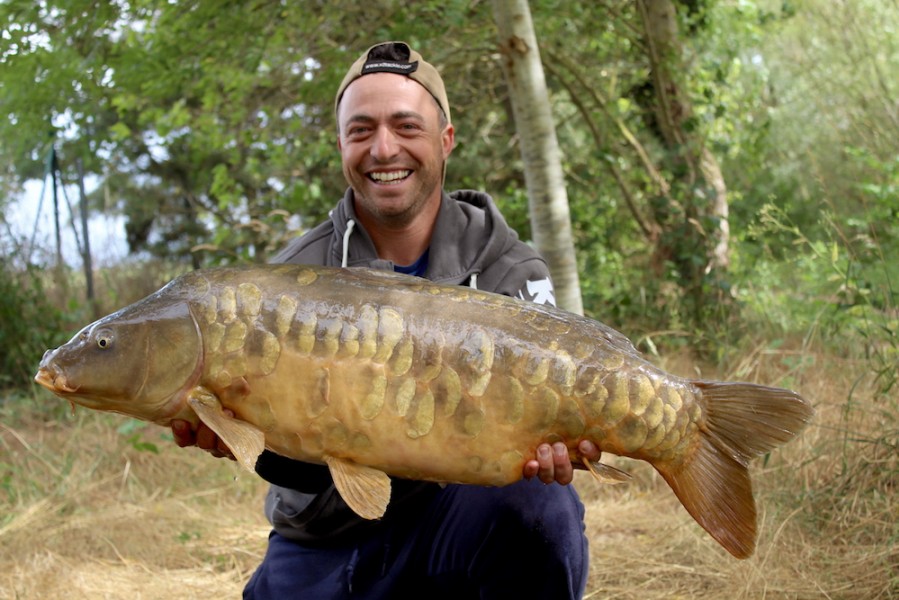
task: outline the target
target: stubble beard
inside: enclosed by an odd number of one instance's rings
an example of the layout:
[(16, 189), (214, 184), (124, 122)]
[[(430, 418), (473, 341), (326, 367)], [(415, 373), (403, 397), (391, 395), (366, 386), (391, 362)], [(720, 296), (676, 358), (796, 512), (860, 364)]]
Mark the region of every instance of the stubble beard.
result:
[[(354, 196), (357, 213), (362, 211), (371, 218), (386, 228), (397, 229), (405, 227), (412, 223), (421, 213), (432, 197), (442, 186), (439, 178), (433, 178), (433, 182), (428, 185), (422, 185), (417, 189), (412, 191), (412, 201), (396, 204), (390, 200), (383, 202), (376, 197), (370, 196), (354, 188)], [(367, 183), (367, 178), (362, 176)], [(420, 173), (414, 173), (414, 177)]]

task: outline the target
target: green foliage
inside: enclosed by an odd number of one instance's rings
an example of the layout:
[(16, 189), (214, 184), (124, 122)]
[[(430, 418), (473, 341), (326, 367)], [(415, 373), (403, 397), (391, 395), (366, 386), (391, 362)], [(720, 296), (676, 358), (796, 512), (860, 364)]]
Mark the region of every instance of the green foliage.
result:
[(136, 450), (142, 452), (148, 452), (154, 454), (159, 454), (159, 449), (157, 445), (146, 440), (143, 435), (144, 431), (148, 425), (144, 422), (134, 419), (128, 419), (121, 424), (117, 429), (117, 433), (125, 437), (129, 445)]
[(60, 333), (68, 328), (62, 311), (49, 300), (46, 291), (46, 277), (39, 267), (31, 265), (21, 273), (13, 268), (15, 256), (9, 256), (0, 267), (0, 389), (15, 387), (26, 387), (35, 374), (42, 355), (47, 349), (56, 347), (61, 342)]
[(899, 376), (899, 287), (899, 268), (894, 257), (899, 256), (899, 154), (884, 162), (864, 150), (850, 149), (848, 153), (864, 163), (871, 171), (871, 179), (858, 185), (864, 194), (865, 212), (848, 219), (840, 233), (846, 244), (847, 266), (843, 285), (840, 290), (841, 306), (855, 312), (859, 319), (857, 330), (864, 342), (867, 355), (876, 370), (881, 392), (885, 396), (895, 389)]
[[(897, 71), (899, 12), (893, 3), (742, 0), (738, 2), (677, 0), (684, 54), (683, 83), (694, 115), (683, 127), (719, 159), (728, 191), (732, 240), (730, 272), (705, 273), (706, 234), (718, 225), (702, 211), (703, 181), (686, 179), (663, 142), (651, 107), (651, 57), (637, 3), (577, 3), (540, 0), (531, 4), (563, 158), (586, 312), (629, 331), (675, 331), (665, 343), (728, 343), (751, 328), (740, 320), (763, 307), (781, 332), (840, 327), (861, 307), (886, 314), (895, 307), (889, 257), (896, 255), (897, 85), (889, 75)], [(12, 191), (20, 179), (42, 175), (46, 146), (55, 140), (65, 170), (79, 157), (104, 183), (91, 203), (126, 215), (129, 245), (165, 259), (195, 266), (262, 260), (323, 217), (345, 189), (334, 136), (333, 93), (347, 65), (361, 49), (378, 39), (406, 39), (442, 70), (452, 106), (458, 142), (448, 167), (447, 188), (478, 188), (492, 194), (523, 239), (531, 239), (524, 179), (489, 3), (377, 1), (375, 6), (342, 0), (329, 3), (171, 3), (155, 0), (100, 5), (77, 0), (62, 5), (14, 1), (0, 4), (6, 34), (0, 40), (3, 118), (0, 122), (0, 187)], [(890, 318), (866, 329), (871, 336), (889, 335)], [(659, 181), (670, 184), (669, 204)], [(661, 230), (644, 227), (653, 216)]]
[[(288, 8), (266, 1), (224, 4), (198, 1), (185, 6), (152, 0), (95, 7), (86, 2), (71, 2), (63, 9), (17, 2), (0, 4), (0, 16), (12, 33), (0, 40), (0, 51), (6, 64), (2, 82), (19, 90), (1, 101), (10, 119), (0, 122), (0, 152), (16, 157), (19, 176), (35, 175), (34, 157), (42, 155), (50, 136), (60, 140), (63, 168), (70, 168), (76, 156), (84, 157), (87, 169), (105, 179), (103, 200), (126, 216), (130, 248), (199, 265), (237, 260), (263, 260), (286, 233), (284, 220), (271, 220), (272, 211), (283, 210), (302, 215), (305, 227), (321, 219), (344, 190), (334, 136), (333, 94), (347, 66), (366, 42), (356, 39), (360, 30), (373, 38), (405, 38), (428, 51), (430, 32), (451, 22), (466, 28), (467, 3), (451, 2), (410, 11), (404, 3), (384, 2), (377, 12), (356, 3), (342, 2)], [(435, 42), (429, 55), (438, 61), (451, 53)]]
[[(827, 212), (822, 215), (822, 237), (814, 239), (805, 234), (783, 210), (771, 204), (763, 208), (759, 224), (751, 229), (754, 244), (772, 240), (777, 248), (783, 236), (791, 238), (793, 251), (789, 257), (780, 257), (768, 252), (767, 256), (739, 265), (738, 295), (743, 306), (743, 315), (751, 327), (757, 327), (755, 334), (777, 339), (787, 335), (801, 334), (807, 339), (820, 338), (842, 356), (861, 358), (866, 361), (878, 384), (879, 395), (889, 400), (899, 378), (899, 308), (894, 281), (899, 281), (899, 265), (889, 259), (887, 249), (894, 244), (898, 226), (895, 220), (884, 224), (883, 244), (860, 232), (853, 232)], [(873, 223), (872, 215), (860, 215), (865, 223)], [(891, 411), (891, 421), (895, 423), (895, 411)]]

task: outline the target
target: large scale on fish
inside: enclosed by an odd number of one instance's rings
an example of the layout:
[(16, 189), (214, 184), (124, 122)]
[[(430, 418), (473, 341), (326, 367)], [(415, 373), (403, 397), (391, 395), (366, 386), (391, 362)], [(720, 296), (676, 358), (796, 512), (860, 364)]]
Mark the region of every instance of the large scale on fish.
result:
[(55, 394), (88, 408), (115, 412), (167, 426), (174, 418), (206, 423), (229, 447), (239, 462), (251, 471), (263, 449), (303, 461), (327, 464), (340, 494), (358, 515), (370, 519), (382, 517), (390, 498), (390, 475), (413, 479), (499, 486), (521, 479), (523, 466), (542, 442), (565, 442), (574, 461), (607, 482), (625, 477), (610, 466), (584, 460), (576, 451), (580, 440), (591, 440), (604, 452), (648, 461), (666, 480), (689, 513), (727, 550), (741, 559), (752, 554), (756, 537), (756, 512), (747, 465), (751, 459), (794, 437), (813, 416), (809, 403), (792, 391), (753, 384), (687, 380), (664, 372), (643, 359), (624, 336), (601, 323), (554, 308), (484, 292), (381, 271), (290, 265), (268, 265), (202, 270), (183, 275), (148, 297), (86, 327), (66, 344), (45, 354), (35, 380)]

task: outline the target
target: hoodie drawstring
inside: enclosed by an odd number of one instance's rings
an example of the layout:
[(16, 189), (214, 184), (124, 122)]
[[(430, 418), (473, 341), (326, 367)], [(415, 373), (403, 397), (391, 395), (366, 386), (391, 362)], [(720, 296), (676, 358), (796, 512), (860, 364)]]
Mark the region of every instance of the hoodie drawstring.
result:
[[(348, 254), (350, 238), (354, 230), (356, 224), (354, 219), (351, 218), (347, 220), (346, 229), (343, 235), (342, 244), (342, 252), (341, 267), (346, 268), (348, 265)], [(469, 281), (469, 288), (477, 290), (478, 288), (477, 282), (478, 278), (478, 273), (476, 272), (471, 274)]]
[(348, 219), (347, 223), (347, 227), (343, 237), (342, 256), (341, 267), (346, 268), (348, 264), (348, 250), (350, 237), (352, 233), (355, 226), (355, 221), (352, 219)]

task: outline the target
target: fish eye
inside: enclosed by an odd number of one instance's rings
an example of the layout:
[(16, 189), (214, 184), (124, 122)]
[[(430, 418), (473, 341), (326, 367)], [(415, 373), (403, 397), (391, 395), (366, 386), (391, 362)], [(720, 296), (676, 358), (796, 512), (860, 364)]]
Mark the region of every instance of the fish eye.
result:
[(114, 338), (111, 332), (107, 330), (97, 332), (96, 341), (98, 348), (102, 350), (106, 350), (112, 347), (113, 342)]

